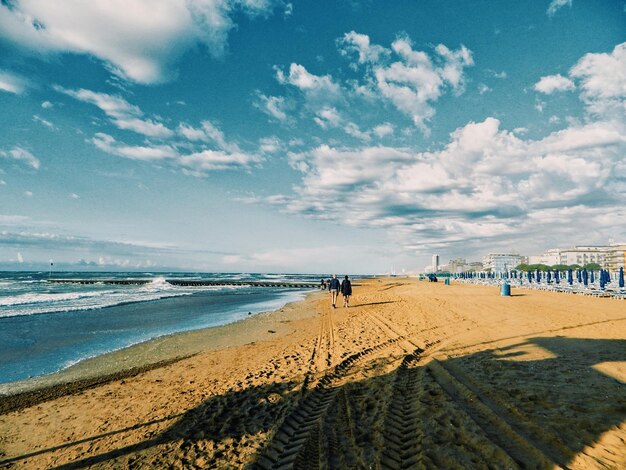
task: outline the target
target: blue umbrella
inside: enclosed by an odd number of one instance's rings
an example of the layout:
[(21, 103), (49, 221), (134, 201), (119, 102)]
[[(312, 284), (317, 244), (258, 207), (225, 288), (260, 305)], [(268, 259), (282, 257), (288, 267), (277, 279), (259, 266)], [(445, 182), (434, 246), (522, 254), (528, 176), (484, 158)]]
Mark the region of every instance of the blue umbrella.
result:
[(590, 272), (590, 283), (593, 284), (595, 280), (594, 273), (594, 272), (592, 269)]
[(532, 283), (532, 275), (531, 271), (528, 271), (527, 274), (528, 282), (531, 283)]
[(548, 270), (546, 274), (546, 280), (547, 284), (550, 284), (551, 282), (551, 271)]
[(538, 284), (541, 280), (540, 272), (538, 268), (536, 271), (536, 280)]
[(625, 284), (624, 279), (624, 268), (622, 267), (620, 267), (618, 280), (618, 284), (620, 288), (624, 288)]
[(560, 284), (560, 275), (558, 270), (555, 270), (554, 276), (556, 285), (557, 284)]
[(582, 274), (581, 270), (577, 270), (576, 273), (577, 277), (577, 281), (579, 284), (582, 283)]
[(588, 286), (588, 273), (586, 269), (583, 269), (582, 275), (583, 283), (586, 286)]
[(605, 271), (603, 270), (601, 270), (599, 279), (599, 283), (600, 289), (604, 289), (606, 282), (606, 278)]
[(568, 269), (567, 280), (570, 286), (573, 284), (573, 273), (572, 269)]

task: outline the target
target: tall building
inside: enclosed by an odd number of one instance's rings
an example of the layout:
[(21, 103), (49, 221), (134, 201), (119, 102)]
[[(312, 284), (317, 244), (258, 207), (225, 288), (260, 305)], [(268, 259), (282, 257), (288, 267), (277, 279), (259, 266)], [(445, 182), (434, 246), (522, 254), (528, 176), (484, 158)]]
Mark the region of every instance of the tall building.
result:
[(518, 254), (491, 253), (483, 258), (483, 265), (485, 270), (496, 273), (502, 273), (513, 269), (524, 261), (524, 257)]
[(434, 272), (435, 273), (439, 271), (439, 256), (440, 255), (436, 254), (432, 256), (432, 272)]

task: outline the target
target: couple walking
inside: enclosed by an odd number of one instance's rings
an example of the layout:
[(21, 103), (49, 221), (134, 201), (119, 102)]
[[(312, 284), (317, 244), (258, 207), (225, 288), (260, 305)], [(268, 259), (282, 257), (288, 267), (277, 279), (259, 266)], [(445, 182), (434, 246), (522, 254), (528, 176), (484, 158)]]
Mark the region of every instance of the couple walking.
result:
[(331, 296), (331, 300), (333, 308), (335, 308), (338, 295), (339, 291), (343, 294), (344, 300), (344, 307), (349, 307), (349, 299), (352, 293), (352, 289), (351, 282), (346, 274), (344, 280), (340, 283), (335, 274), (333, 274), (332, 278), (329, 283), (329, 289)]

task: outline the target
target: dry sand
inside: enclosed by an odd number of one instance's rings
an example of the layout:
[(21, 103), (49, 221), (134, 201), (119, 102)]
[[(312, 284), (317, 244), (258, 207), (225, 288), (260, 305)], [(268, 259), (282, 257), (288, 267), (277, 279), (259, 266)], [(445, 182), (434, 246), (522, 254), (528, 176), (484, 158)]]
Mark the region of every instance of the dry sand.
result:
[[(449, 286), (396, 278), (367, 281), (355, 289), (352, 308), (331, 309), (326, 293), (314, 293), (306, 301), (223, 328), (171, 336), (83, 364), (48, 384), (83, 378), (83, 382), (47, 388), (47, 392), (0, 399), (0, 467), (15, 468), (307, 468), (626, 468), (626, 302), (514, 288), (512, 298), (499, 297), (497, 288), (457, 284)], [(142, 366), (178, 356), (190, 356), (152, 368)]]

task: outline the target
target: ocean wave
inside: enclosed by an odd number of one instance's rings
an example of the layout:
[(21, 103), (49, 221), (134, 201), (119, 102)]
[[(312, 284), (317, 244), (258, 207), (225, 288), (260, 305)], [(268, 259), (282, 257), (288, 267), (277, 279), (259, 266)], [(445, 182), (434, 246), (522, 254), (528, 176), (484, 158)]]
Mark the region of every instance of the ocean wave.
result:
[[(67, 294), (59, 294), (66, 297), (61, 301), (58, 300), (54, 303), (43, 301), (17, 304), (9, 304), (10, 309), (0, 303), (0, 318), (30, 315), (66, 312), (84, 310), (95, 310), (104, 308), (132, 303), (152, 301), (166, 298), (193, 295), (193, 292), (184, 292), (148, 292), (131, 295), (123, 293), (117, 293), (106, 296), (98, 296), (96, 295), (76, 297), (77, 293)], [(30, 296), (50, 297), (56, 294), (24, 294)]]

